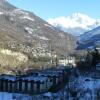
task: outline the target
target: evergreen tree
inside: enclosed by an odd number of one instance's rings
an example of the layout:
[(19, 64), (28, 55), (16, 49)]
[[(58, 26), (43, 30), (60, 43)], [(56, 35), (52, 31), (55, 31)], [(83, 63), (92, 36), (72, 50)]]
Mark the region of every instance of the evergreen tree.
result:
[(96, 66), (97, 62), (98, 64), (100, 60), (100, 57), (99, 52), (96, 48), (92, 54), (92, 58), (93, 56), (92, 61), (92, 65), (95, 66)]

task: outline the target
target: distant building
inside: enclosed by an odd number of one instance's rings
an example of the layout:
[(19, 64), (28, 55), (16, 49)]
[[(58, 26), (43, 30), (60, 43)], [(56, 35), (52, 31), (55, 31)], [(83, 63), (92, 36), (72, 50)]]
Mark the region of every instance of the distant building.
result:
[(96, 66), (96, 70), (99, 70), (100, 72), (100, 64), (99, 62)]
[(0, 91), (3, 92), (10, 92), (14, 93), (12, 92), (24, 93), (35, 94), (45, 92), (49, 90), (47, 89), (51, 88), (47, 86), (48, 82), (48, 78), (46, 77), (41, 76), (37, 76), (33, 77), (35, 76), (32, 76), (28, 77), (30, 76), (17, 77), (9, 75), (1, 75), (0, 78)]
[(59, 65), (67, 66), (71, 66), (75, 67), (76, 66), (75, 62), (75, 58), (73, 57), (68, 57), (65, 59), (59, 59)]

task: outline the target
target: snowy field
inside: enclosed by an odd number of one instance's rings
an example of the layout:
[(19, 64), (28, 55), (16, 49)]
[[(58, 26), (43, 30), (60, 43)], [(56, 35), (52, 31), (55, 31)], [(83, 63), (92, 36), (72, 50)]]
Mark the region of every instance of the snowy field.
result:
[(80, 100), (100, 100), (100, 79), (93, 78), (89, 77), (81, 76), (75, 79), (71, 80), (71, 82), (69, 82), (68, 89), (69, 89), (69, 93), (71, 98), (76, 98)]
[(38, 95), (33, 96), (24, 94), (10, 93), (4, 92), (0, 92), (0, 100), (43, 100), (42, 96)]

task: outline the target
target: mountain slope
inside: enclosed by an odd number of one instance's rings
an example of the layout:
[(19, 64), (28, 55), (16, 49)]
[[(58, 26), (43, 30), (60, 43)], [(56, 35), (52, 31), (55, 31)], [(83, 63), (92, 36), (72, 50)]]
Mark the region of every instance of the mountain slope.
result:
[(88, 16), (84, 14), (78, 13), (74, 13), (73, 15), (65, 17), (52, 18), (48, 19), (48, 22), (52, 25), (66, 32), (68, 32), (76, 36), (78, 36), (84, 33), (85, 32), (90, 30), (100, 25), (100, 21), (95, 19), (91, 18)]
[(100, 26), (98, 26), (98, 27), (90, 31), (86, 32), (82, 35), (80, 36), (79, 47), (77, 48), (83, 49), (94, 46), (99, 45), (100, 45)]
[(26, 57), (26, 56), (31, 59), (35, 57), (41, 57), (48, 56), (50, 57), (51, 50), (57, 54), (62, 54), (66, 55), (72, 52), (73, 52), (74, 49), (76, 44), (75, 41), (74, 37), (70, 35), (67, 33), (61, 31), (55, 28), (31, 12), (25, 11), (13, 6), (10, 4), (5, 0), (0, 0), (0, 50), (6, 49), (4, 51), (4, 52), (8, 50), (8, 51), (11, 50), (15, 53), (14, 54), (17, 52), (18, 54), (19, 52)]

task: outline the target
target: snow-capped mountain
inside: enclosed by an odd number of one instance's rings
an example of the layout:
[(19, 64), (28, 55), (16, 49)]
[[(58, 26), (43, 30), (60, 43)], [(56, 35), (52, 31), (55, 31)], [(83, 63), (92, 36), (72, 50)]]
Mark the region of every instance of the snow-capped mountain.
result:
[(51, 18), (48, 19), (48, 22), (52, 25), (66, 32), (68, 32), (76, 36), (78, 36), (84, 33), (85, 32), (90, 30), (100, 25), (100, 21), (98, 19), (94, 19), (84, 14), (80, 13), (74, 13), (73, 15), (65, 17)]
[(84, 49), (89, 47), (100, 46), (100, 26), (99, 26), (94, 29), (84, 33), (83, 35), (80, 35), (79, 46), (78, 48), (80, 49)]

